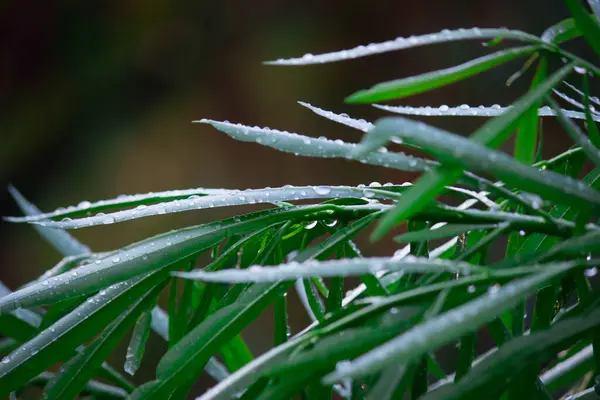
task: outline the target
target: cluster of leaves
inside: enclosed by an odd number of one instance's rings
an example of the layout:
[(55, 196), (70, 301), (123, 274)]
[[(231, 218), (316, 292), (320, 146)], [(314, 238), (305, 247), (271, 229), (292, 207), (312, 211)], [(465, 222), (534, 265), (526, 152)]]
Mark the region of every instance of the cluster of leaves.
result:
[[(594, 14), (590, 14), (578, 0), (566, 0), (573, 17), (551, 27), (540, 36), (504, 29), (461, 29), (361, 46), (349, 50), (271, 62), (282, 66), (338, 61), (428, 44), (464, 40), (488, 40), (489, 48), (507, 40), (526, 43), (521, 47), (509, 47), (453, 67), (380, 84), (349, 96), (348, 102), (368, 103), (402, 98), (461, 80), (518, 58), (529, 57), (526, 66), (536, 66), (530, 90), (509, 107), (379, 107), (397, 113), (428, 116), (459, 115), (492, 117), (468, 138), (402, 117), (386, 117), (373, 124), (302, 103), (315, 113), (366, 133), (360, 144), (211, 120), (201, 120), (234, 138), (305, 156), (346, 158), (397, 170), (423, 172), (415, 183), (359, 186), (319, 186), (268, 188), (255, 190), (195, 189), (126, 196), (42, 213), (14, 189), (10, 190), (26, 216), (7, 219), (17, 222), (29, 222), (66, 257), (42, 276), (15, 291), (0, 286), (0, 373), (0, 396), (15, 396), (26, 386), (43, 386), (45, 399), (72, 399), (83, 393), (95, 398), (184, 399), (203, 371), (218, 382), (198, 399), (288, 399), (300, 394), (308, 399), (323, 399), (338, 395), (350, 399), (400, 399), (408, 393), (415, 399), (501, 398), (547, 398), (572, 390), (577, 398), (595, 396), (591, 373), (600, 370), (600, 306), (589, 281), (597, 272), (600, 227), (596, 224), (600, 202), (600, 136), (595, 122), (600, 115), (590, 104), (600, 102), (588, 93), (589, 76), (600, 76), (600, 68), (561, 48), (559, 44), (582, 36), (600, 56), (600, 4), (590, 1)], [(95, 253), (71, 237), (66, 230), (168, 213), (258, 203), (273, 205), (269, 209), (158, 235), (108, 253)], [(104, 361), (131, 329), (132, 333), (123, 369), (133, 376), (142, 361), (147, 338), (152, 330), (167, 341), (169, 349), (157, 365), (155, 379), (137, 387)], [(377, 222), (371, 238), (377, 239), (403, 223), (409, 230), (394, 239), (404, 245), (390, 257), (362, 257), (352, 237)], [(240, 333), (272, 304), (274, 308), (273, 349), (253, 359)], [(556, 116), (575, 145), (550, 160), (541, 160), (541, 116)], [(289, 335), (286, 293), (294, 284), (314, 322), (300, 333)], [(444, 345), (458, 343), (458, 358), (450, 373), (436, 361), (435, 352)], [(483, 355), (476, 351), (479, 330), (487, 330), (497, 345)], [(432, 156), (422, 159), (386, 149), (388, 140)], [(496, 150), (516, 130), (514, 158)], [(490, 244), (505, 244), (506, 254), (499, 262), (487, 257)], [(157, 297), (169, 285), (169, 310), (157, 307)], [(536, 299), (530, 325), (524, 322), (527, 299)], [(346, 293), (345, 277), (357, 276), (363, 283)], [(554, 93), (577, 109), (564, 111), (552, 97)], [(457, 207), (436, 200), (441, 195), (460, 200)], [(211, 262), (198, 267), (196, 261), (202, 253), (210, 253)], [(584, 119), (586, 134), (572, 119)], [(557, 91), (563, 82), (574, 94)], [(587, 162), (594, 167), (580, 180)], [(311, 205), (291, 203), (312, 198)]]

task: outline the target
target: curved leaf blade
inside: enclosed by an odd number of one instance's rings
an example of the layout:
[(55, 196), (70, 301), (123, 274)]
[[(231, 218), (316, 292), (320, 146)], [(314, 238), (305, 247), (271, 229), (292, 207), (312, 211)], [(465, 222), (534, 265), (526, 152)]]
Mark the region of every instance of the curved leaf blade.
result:
[(233, 283), (252, 282), (271, 282), (281, 280), (293, 280), (314, 277), (357, 276), (364, 274), (373, 274), (384, 271), (393, 272), (403, 271), (407, 273), (442, 272), (466, 274), (481, 272), (479, 268), (470, 264), (408, 256), (400, 259), (385, 257), (362, 258), (320, 261), (313, 261), (301, 263), (289, 263), (276, 266), (253, 266), (247, 269), (229, 269), (212, 272), (206, 272), (201, 270), (188, 272), (173, 273), (173, 275), (188, 279), (193, 279), (211, 282)]
[[(428, 116), (456, 116), (479, 117), (494, 117), (503, 114), (513, 107), (509, 106), (504, 107), (499, 105), (485, 106), (475, 106), (463, 105), (451, 107), (444, 105), (437, 107), (426, 106), (424, 107), (400, 106), (391, 106), (374, 104), (373, 106), (382, 110), (403, 115)], [(575, 119), (586, 119), (585, 113), (572, 110), (561, 109), (564, 114), (570, 118)], [(536, 110), (539, 117), (556, 116), (556, 112), (546, 105)], [(593, 120), (600, 121), (600, 116), (593, 114)]]
[(289, 132), (266, 128), (255, 128), (238, 124), (203, 119), (195, 122), (206, 123), (223, 132), (234, 139), (246, 142), (255, 142), (281, 151), (309, 157), (332, 158), (341, 158), (361, 161), (367, 164), (386, 167), (404, 171), (423, 171), (436, 164), (423, 159), (406, 155), (402, 153), (375, 153), (357, 158), (352, 155), (357, 145), (353, 143), (346, 143), (340, 140), (331, 140), (323, 138), (314, 138)]
[[(224, 194), (207, 196), (199, 198), (186, 199), (146, 206), (142, 209), (125, 210), (101, 215), (60, 221), (42, 221), (37, 223), (45, 227), (65, 229), (77, 229), (87, 227), (112, 224), (145, 217), (194, 210), (266, 203), (275, 203), (297, 200), (343, 198), (360, 198), (364, 197), (391, 200), (396, 200), (401, 196), (383, 188), (336, 186), (324, 186), (293, 186), (277, 188), (253, 189), (234, 191)], [(14, 218), (13, 221), (24, 221), (24, 218)], [(45, 219), (42, 215), (41, 219)]]
[(445, 69), (430, 72), (406, 78), (380, 83), (367, 90), (362, 90), (355, 93), (346, 98), (344, 102), (353, 103), (370, 103), (402, 98), (412, 95), (431, 90), (473, 76), (507, 62), (533, 53), (541, 49), (537, 46), (529, 46), (519, 48), (504, 50), (482, 57), (474, 59), (465, 63)]
[(328, 375), (323, 379), (324, 383), (329, 384), (345, 378), (363, 376), (383, 368), (395, 360), (400, 359), (407, 361), (415, 359), (425, 353), (475, 330), (480, 326), (494, 319), (503, 311), (515, 306), (526, 296), (542, 285), (563, 275), (577, 266), (574, 262), (548, 265), (540, 272), (532, 276), (517, 280), (495, 291), (490, 292), (461, 306), (454, 308), (420, 324), (415, 326), (404, 334), (361, 356)]
[(266, 62), (266, 64), (273, 65), (304, 65), (335, 62), (410, 48), (432, 44), (449, 42), (463, 40), (480, 40), (500, 38), (532, 43), (541, 43), (540, 39), (533, 35), (524, 32), (502, 28), (496, 29), (488, 29), (472, 28), (470, 29), (444, 30), (440, 32), (425, 35), (413, 36), (407, 38), (401, 37), (388, 41), (380, 43), (372, 43), (366, 46), (359, 46), (352, 49), (344, 50), (316, 55), (307, 54), (300, 58), (282, 59)]

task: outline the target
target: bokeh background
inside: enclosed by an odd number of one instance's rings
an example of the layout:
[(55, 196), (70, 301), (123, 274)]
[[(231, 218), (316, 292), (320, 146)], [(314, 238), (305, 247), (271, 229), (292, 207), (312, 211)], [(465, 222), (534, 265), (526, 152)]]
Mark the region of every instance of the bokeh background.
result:
[[(19, 0), (0, 3), (0, 215), (15, 215), (19, 212), (4, 189), (11, 182), (42, 209), (134, 193), (196, 187), (254, 188), (292, 184), (351, 184), (411, 180), (415, 176), (341, 160), (322, 160), (297, 157), (247, 143), (238, 143), (208, 126), (190, 123), (203, 117), (233, 121), (358, 142), (360, 133), (325, 120), (296, 104), (299, 99), (323, 108), (373, 120), (384, 113), (365, 106), (344, 105), (342, 99), (354, 91), (382, 81), (454, 65), (490, 51), (476, 42), (436, 45), (336, 64), (301, 67), (262, 66), (261, 61), (341, 49), (408, 35), (464, 27), (507, 27), (540, 34), (546, 27), (569, 16), (561, 0), (503, 1), (271, 1), (144, 1), (128, 0), (93, 2)], [(27, 226), (0, 222), (0, 279), (12, 289), (32, 279), (61, 258)], [(521, 65), (517, 61), (469, 80), (402, 101), (405, 105), (509, 104), (527, 89), (527, 78), (507, 87), (504, 82)], [(249, 210), (248, 208), (182, 213), (78, 231), (74, 234), (97, 251), (112, 249), (168, 229), (200, 223)], [(255, 354), (263, 352), (271, 344), (270, 332), (257, 325), (244, 334)], [(443, 119), (427, 121), (467, 135), (484, 121), (480, 119)], [(548, 156), (568, 145), (564, 135), (551, 121), (545, 129)], [(155, 337), (138, 382), (152, 377), (151, 365), (165, 348)], [(385, 241), (375, 247), (362, 239), (361, 244), (366, 254), (390, 254), (395, 248)], [(303, 313), (297, 310), (291, 323), (298, 329), (308, 322)], [(585, 55), (590, 55), (584, 47), (574, 44)]]

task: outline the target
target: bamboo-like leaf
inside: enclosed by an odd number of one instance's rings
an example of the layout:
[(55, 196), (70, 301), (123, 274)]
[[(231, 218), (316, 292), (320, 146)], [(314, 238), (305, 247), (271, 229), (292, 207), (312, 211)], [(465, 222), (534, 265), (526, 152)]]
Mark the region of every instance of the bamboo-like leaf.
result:
[(490, 224), (486, 225), (467, 225), (457, 224), (455, 225), (448, 225), (442, 226), (436, 229), (427, 229), (408, 232), (394, 238), (395, 241), (400, 243), (417, 242), (428, 241), (430, 240), (443, 238), (451, 236), (455, 236), (475, 230), (480, 230), (493, 229), (499, 226)]
[(335, 158), (356, 159), (367, 164), (392, 168), (404, 171), (424, 171), (431, 165), (435, 164), (423, 159), (410, 156), (401, 153), (381, 152), (370, 154), (362, 158), (354, 158), (352, 154), (357, 145), (339, 140), (331, 140), (323, 138), (314, 138), (294, 133), (267, 128), (252, 127), (236, 124), (205, 119), (196, 122), (207, 123), (237, 140), (248, 142), (255, 142), (282, 151), (304, 156), (326, 158)]
[(548, 390), (552, 392), (567, 386), (580, 379), (582, 375), (594, 369), (593, 349), (592, 345), (588, 345), (580, 351), (556, 364), (550, 369), (544, 372), (540, 377), (541, 381), (548, 387)]
[(119, 343), (125, 335), (130, 326), (134, 323), (139, 314), (145, 309), (149, 308), (155, 302), (158, 295), (164, 286), (166, 282), (157, 286), (143, 295), (116, 318), (103, 333), (74, 358), (70, 360), (47, 386), (45, 395), (47, 399), (75, 399), (84, 387), (86, 382), (90, 380), (102, 363)]
[(274, 266), (253, 266), (247, 269), (229, 269), (212, 272), (207, 272), (200, 270), (188, 272), (177, 272), (172, 274), (183, 278), (200, 280), (210, 282), (236, 283), (247, 282), (271, 282), (279, 280), (293, 280), (318, 276), (322, 277), (345, 276), (356, 276), (364, 274), (373, 274), (383, 271), (393, 272), (402, 271), (409, 273), (442, 272), (468, 274), (483, 271), (479, 268), (467, 263), (459, 263), (441, 260), (410, 256), (399, 259), (385, 257), (363, 258), (321, 261), (313, 261), (301, 263), (291, 263)]
[(72, 352), (77, 346), (96, 334), (107, 325), (127, 307), (134, 302), (151, 288), (163, 281), (169, 272), (160, 270), (142, 277), (119, 283), (101, 291), (97, 295), (91, 297), (70, 313), (5, 357), (0, 364), (0, 397), (20, 386)]
[[(566, 81), (562, 82), (568, 87), (579, 95), (583, 99), (585, 99), (586, 95), (584, 91), (578, 89), (578, 88)], [(597, 97), (593, 96), (589, 96), (589, 100), (593, 103), (600, 105), (600, 99)], [(592, 106), (592, 111), (596, 111)], [(570, 118), (574, 118), (575, 117), (569, 116)]]
[[(482, 117), (494, 117), (503, 114), (513, 107), (509, 106), (504, 107), (499, 105), (485, 106), (470, 106), (465, 104), (459, 106), (451, 107), (444, 105), (437, 107), (426, 106), (424, 107), (400, 106), (391, 106), (374, 104), (374, 107), (390, 112), (404, 115), (427, 116), (459, 116)], [(578, 119), (585, 119), (585, 113), (577, 111), (561, 109), (569, 118)], [(543, 117), (552, 116), (556, 116), (556, 112), (547, 106), (538, 108), (538, 116)], [(594, 115), (593, 119), (600, 122), (600, 116)]]
[[(542, 103), (541, 99), (535, 107), (529, 110), (523, 115), (519, 124), (517, 134), (515, 140), (514, 158), (519, 161), (525, 164), (534, 164), (536, 152), (538, 145), (538, 131), (539, 117), (535, 108), (539, 107)], [(547, 78), (547, 56), (542, 56), (540, 60), (534, 76), (531, 83), (530, 90), (541, 84)]]
[[(194, 195), (194, 198), (203, 196), (225, 194), (236, 190), (199, 188), (179, 190), (172, 190), (160, 192), (151, 192), (143, 194), (127, 195), (121, 195), (113, 199), (102, 200), (93, 202), (85, 201), (80, 202), (79, 204), (60, 208), (50, 213), (43, 213), (25, 199), (14, 187), (10, 186), (9, 190), (27, 217), (6, 217), (5, 220), (18, 222), (25, 221), (37, 221), (45, 219), (66, 218), (91, 213), (95, 213), (109, 209), (142, 206), (141, 209), (146, 205), (177, 200), (185, 200)], [(89, 248), (85, 247), (88, 253)]]
[(463, 40), (481, 40), (498, 38), (515, 40), (532, 43), (541, 43), (541, 40), (537, 37), (521, 31), (509, 30), (504, 28), (496, 29), (490, 29), (470, 28), (472, 29), (445, 30), (435, 33), (425, 35), (406, 37), (399, 37), (393, 40), (380, 43), (372, 43), (365, 46), (359, 46), (351, 49), (316, 55), (306, 54), (302, 58), (280, 59), (274, 61), (266, 62), (266, 64), (277, 65), (303, 65), (334, 62), (394, 51), (431, 44), (449, 42)]
[(586, 316), (569, 319), (555, 325), (547, 330), (513, 340), (506, 344), (496, 352), (488, 357), (480, 363), (457, 384), (444, 386), (427, 394), (422, 398), (428, 400), (441, 399), (455, 399), (489, 397), (494, 398), (499, 396), (506, 387), (505, 383), (523, 371), (529, 364), (533, 360), (545, 361), (550, 354), (554, 354), (574, 343), (585, 334), (600, 326), (600, 310), (595, 310)]
[[(91, 252), (89, 248), (78, 241), (66, 232), (58, 230), (46, 229), (39, 226), (35, 228), (39, 234), (56, 248), (59, 252), (65, 256), (78, 256), (82, 254), (87, 254)], [(42, 213), (36, 206), (31, 203), (13, 186), (9, 186), (9, 192), (25, 215), (34, 215)]]
[(330, 120), (347, 126), (361, 131), (366, 133), (375, 125), (363, 119), (356, 119), (352, 118), (345, 114), (338, 114), (331, 111), (325, 110), (314, 106), (308, 103), (299, 101), (298, 103), (312, 111), (316, 114)]
[(581, 31), (577, 27), (573, 18), (570, 18), (563, 20), (556, 24), (551, 26), (545, 30), (541, 36), (542, 40), (547, 42), (554, 43), (558, 44), (581, 36)]
[(595, 51), (597, 55), (600, 55), (600, 22), (586, 11), (581, 1), (579, 0), (566, 0), (566, 5), (574, 19), (577, 27), (582, 33), (585, 39), (593, 50)]
[[(443, 187), (450, 185), (462, 175), (462, 168), (453, 166), (452, 167), (438, 168), (426, 173), (409, 191), (404, 194), (393, 210), (389, 212), (374, 231), (371, 237), (376, 240), (381, 237), (390, 229), (398, 223), (408, 218), (425, 207), (439, 194)], [(481, 145), (495, 148), (505, 141), (518, 123), (520, 117), (529, 110), (555, 86), (560, 82), (572, 71), (574, 64), (571, 63), (561, 68), (542, 83), (522, 97), (515, 103), (513, 109), (489, 121), (471, 135), (472, 141), (462, 139), (473, 146)], [(365, 142), (372, 140), (371, 136), (377, 136), (377, 129), (373, 129), (365, 138)], [(364, 153), (373, 147), (369, 146), (358, 151)], [(386, 137), (397, 136), (389, 131)], [(459, 147), (453, 151), (462, 151)], [(425, 127), (424, 123), (418, 127)]]
[(145, 351), (146, 342), (149, 336), (152, 322), (152, 314), (148, 311), (144, 311), (139, 317), (133, 330), (131, 339), (127, 349), (126, 357), (124, 367), (125, 372), (133, 376), (139, 368)]
[[(279, 281), (272, 283), (254, 284), (233, 303), (217, 311), (190, 332), (162, 357), (157, 369), (157, 380), (150, 382), (139, 389), (132, 396), (136, 398), (162, 399), (169, 396), (176, 389), (182, 387), (186, 388), (200, 372), (211, 355), (243, 329), (269, 306), (277, 297), (279, 293), (287, 291), (292, 284)], [(293, 259), (298, 262), (304, 262), (326, 253), (341, 242), (345, 242), (357, 233), (373, 220), (376, 215), (369, 215), (338, 231), (323, 242), (305, 250)]]
[(395, 80), (378, 84), (369, 89), (356, 92), (345, 99), (346, 102), (353, 103), (369, 103), (401, 98), (427, 91), (442, 86), (473, 76), (507, 62), (533, 53), (539, 51), (540, 47), (536, 46), (528, 46), (524, 47), (502, 50), (492, 54), (484, 56), (450, 68), (434, 71), (402, 79)]
[(180, 261), (194, 257), (229, 235), (246, 233), (273, 223), (281, 221), (299, 219), (308, 213), (331, 211), (336, 207), (332, 205), (314, 206), (268, 210), (226, 220), (182, 229), (153, 237), (128, 246), (117, 252), (96, 260), (94, 263), (81, 266), (69, 272), (23, 288), (0, 299), (0, 314), (20, 307), (53, 303), (88, 294), (118, 282), (174, 264)]
[(475, 330), (480, 326), (494, 319), (497, 315), (519, 303), (522, 299), (540, 286), (563, 275), (575, 267), (572, 262), (552, 265), (547, 265), (544, 270), (530, 277), (524, 278), (516, 281), (451, 310), (412, 328), (404, 334), (390, 341), (359, 357), (343, 367), (338, 369), (324, 378), (324, 383), (331, 383), (349, 377), (360, 377), (381, 369), (390, 364), (393, 360), (402, 359), (406, 362), (420, 356), (425, 353)]
[[(592, 206), (600, 206), (600, 193), (569, 177), (547, 170), (538, 170), (520, 163), (500, 151), (491, 150), (476, 142), (454, 134), (420, 123), (400, 117), (382, 119), (376, 123), (376, 128), (365, 141), (365, 145), (368, 149), (391, 136), (400, 136), (405, 140), (426, 148), (444, 162), (490, 173), (510, 185), (531, 192), (560, 203), (567, 204), (576, 203), (585, 208)], [(369, 143), (369, 137), (374, 142)]]
[(598, 167), (600, 167), (600, 151), (579, 128), (579, 127), (561, 112), (558, 104), (549, 98), (547, 100), (553, 109), (555, 109), (557, 113), (557, 117), (573, 141), (582, 148), (588, 159)]
[[(232, 191), (226, 194), (216, 195), (169, 202), (146, 206), (142, 209), (125, 210), (96, 216), (58, 221), (42, 221), (37, 223), (47, 227), (65, 229), (75, 229), (94, 226), (111, 224), (146, 217), (193, 210), (263, 203), (275, 203), (293, 200), (343, 198), (374, 198), (390, 200), (398, 199), (399, 195), (384, 188), (337, 186), (290, 186), (278, 188), (253, 189), (238, 191)], [(13, 221), (23, 221), (28, 219), (22, 218), (14, 218)], [(29, 222), (36, 219), (28, 218)], [(42, 215), (41, 219), (45, 219)]]

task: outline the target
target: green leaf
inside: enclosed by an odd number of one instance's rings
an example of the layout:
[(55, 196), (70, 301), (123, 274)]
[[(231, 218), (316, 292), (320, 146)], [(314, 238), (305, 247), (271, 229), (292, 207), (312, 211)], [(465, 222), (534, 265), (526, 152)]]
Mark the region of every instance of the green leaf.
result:
[(358, 159), (352, 155), (357, 145), (353, 143), (346, 143), (340, 140), (331, 140), (323, 138), (315, 138), (294, 133), (267, 128), (255, 128), (238, 124), (203, 119), (195, 122), (206, 123), (223, 132), (234, 139), (246, 142), (255, 142), (281, 151), (303, 156), (325, 158), (357, 159), (367, 164), (386, 167), (404, 171), (423, 171), (432, 163), (426, 160), (401, 153), (374, 153)]
[(585, 90), (584, 98), (585, 116), (587, 127), (588, 132), (590, 139), (594, 145), (598, 148), (600, 148), (600, 132), (595, 121), (595, 117), (596, 116), (592, 115), (590, 102), (589, 89), (589, 80), (586, 75), (583, 80), (584, 84), (584, 92)]
[[(561, 123), (565, 130), (576, 144), (581, 147), (588, 158), (596, 167), (600, 167), (600, 152), (599, 148), (595, 146), (585, 134), (580, 130), (578, 126), (574, 123), (560, 111), (558, 105), (555, 101), (548, 97), (547, 100), (550, 105), (557, 113), (557, 118)], [(593, 121), (591, 126), (595, 126)]]
[(582, 33), (585, 39), (595, 52), (600, 56), (600, 25), (597, 19), (595, 18), (587, 12), (580, 0), (565, 0), (566, 4), (575, 21), (576, 26)]
[[(386, 136), (399, 135), (406, 140), (426, 148), (436, 156), (451, 165), (459, 165), (464, 168), (470, 168), (492, 174), (501, 180), (514, 187), (537, 194), (546, 199), (565, 204), (576, 204), (584, 208), (600, 206), (600, 194), (575, 180), (552, 171), (545, 170), (541, 171), (518, 162), (504, 153), (495, 150), (491, 150), (475, 141), (426, 125), (399, 117), (383, 119), (377, 122), (374, 133)], [(397, 204), (404, 203), (402, 198)]]
[(46, 399), (75, 399), (85, 385), (94, 375), (96, 371), (119, 343), (142, 311), (152, 306), (156, 302), (156, 298), (167, 282), (163, 282), (152, 289), (139, 298), (114, 320), (101, 335), (92, 342), (85, 350), (69, 361), (48, 385), (46, 389)]
[[(532, 108), (523, 115), (519, 125), (518, 131), (516, 136), (514, 156), (516, 160), (526, 164), (532, 164), (534, 161), (537, 147), (538, 127), (539, 119), (537, 110)], [(531, 84), (530, 90), (540, 85), (546, 79), (547, 73), (547, 59), (544, 55), (540, 61)], [(534, 107), (539, 107), (541, 100)]]
[(275, 65), (302, 65), (326, 63), (346, 60), (409, 48), (438, 43), (442, 43), (463, 40), (479, 40), (500, 38), (505, 39), (509, 39), (532, 43), (541, 43), (539, 38), (524, 32), (502, 28), (498, 29), (482, 29), (478, 28), (462, 29), (454, 30), (445, 30), (435, 33), (417, 36), (412, 36), (407, 38), (401, 37), (388, 41), (380, 43), (373, 43), (366, 46), (359, 46), (351, 49), (316, 55), (306, 54), (301, 58), (282, 59), (266, 62), (266, 64)]
[[(424, 208), (442, 191), (444, 186), (451, 185), (462, 173), (462, 169), (458, 167), (446, 167), (432, 170), (426, 173), (409, 191), (405, 192), (395, 208), (386, 214), (371, 236), (373, 240), (379, 239), (389, 230), (396, 225)], [(522, 116), (572, 71), (573, 64), (568, 64), (556, 72), (542, 83), (522, 97), (516, 102), (511, 110), (489, 121), (471, 135), (472, 142), (465, 139), (460, 140), (461, 144), (466, 143), (477, 148), (477, 144), (495, 148), (504, 142), (515, 127)], [(377, 127), (366, 135), (361, 145), (359, 153), (366, 153), (381, 146), (390, 136), (397, 136), (397, 128), (392, 121), (391, 131), (384, 131), (382, 135)], [(424, 128), (431, 129), (433, 133), (441, 131), (422, 124), (409, 123), (404, 127), (417, 128), (420, 134)], [(459, 152), (463, 155), (465, 150), (456, 146), (451, 153)], [(453, 157), (456, 161), (456, 153)]]
[(449, 68), (430, 72), (402, 79), (395, 80), (378, 84), (367, 90), (358, 91), (344, 100), (349, 103), (369, 103), (401, 98), (423, 92), (455, 82), (475, 75), (517, 58), (532, 54), (540, 49), (537, 45), (504, 50), (472, 60), (462, 64)]
[(260, 378), (268, 368), (286, 358), (289, 353), (294, 349), (309, 341), (313, 336), (309, 333), (304, 335), (296, 337), (278, 346), (271, 349), (262, 355), (240, 369), (208, 390), (197, 399), (204, 400), (229, 400), (237, 393), (242, 391)]
[(119, 283), (101, 291), (87, 300), (74, 310), (7, 356), (0, 365), (0, 397), (20, 386), (58, 361), (69, 357), (77, 346), (96, 334), (118, 316), (127, 307), (137, 300), (151, 288), (168, 278), (168, 270), (159, 270), (148, 275)]
[(549, 391), (553, 392), (568, 386), (581, 379), (584, 374), (594, 369), (594, 363), (593, 350), (591, 344), (580, 351), (569, 357), (561, 361), (541, 375), (541, 380), (547, 387)]
[(445, 386), (424, 396), (423, 400), (445, 399), (443, 400), (472, 398), (497, 398), (506, 387), (505, 383), (518, 375), (533, 361), (545, 362), (549, 356), (554, 354), (574, 343), (600, 325), (600, 310), (595, 310), (588, 315), (569, 319), (555, 325), (548, 330), (525, 336), (511, 341), (480, 363), (457, 384)]
[[(76, 256), (90, 253), (91, 251), (88, 247), (82, 244), (66, 232), (59, 230), (49, 229), (39, 226), (34, 226), (38, 233), (64, 256)], [(13, 186), (9, 186), (9, 192), (13, 198), (14, 198), (22, 212), (27, 215), (34, 215), (42, 213), (37, 207), (31, 203)]]
[[(428, 117), (443, 116), (484, 117), (494, 117), (505, 113), (513, 108), (513, 106), (501, 106), (496, 104), (491, 106), (470, 106), (466, 104), (450, 107), (446, 105), (442, 105), (437, 107), (428, 106), (422, 107), (404, 106), (393, 106), (373, 104), (373, 107), (390, 112), (403, 115), (411, 115)], [(545, 106), (537, 109), (537, 115), (540, 117), (551, 117), (557, 115), (550, 107)], [(586, 117), (583, 112), (571, 110), (562, 109), (563, 113), (573, 119), (585, 119)], [(600, 120), (600, 116), (594, 114), (592, 119), (596, 121)], [(417, 148), (416, 146), (409, 144), (404, 145)]]
[(240, 191), (231, 191), (227, 193), (183, 200), (178, 200), (146, 206), (142, 209), (132, 209), (75, 219), (64, 219), (60, 221), (39, 221), (50, 216), (58, 218), (63, 216), (55, 212), (32, 217), (7, 218), (11, 221), (18, 222), (26, 221), (35, 222), (46, 227), (65, 229), (76, 229), (94, 226), (111, 224), (145, 217), (185, 211), (262, 203), (270, 203), (274, 204), (285, 201), (303, 199), (356, 198), (369, 197), (388, 200), (396, 200), (399, 195), (383, 188), (372, 188), (341, 186), (288, 186), (290, 187), (255, 189), (251, 189)]
[(352, 361), (351, 364), (337, 370), (324, 378), (324, 383), (332, 383), (346, 378), (364, 376), (379, 370), (388, 365), (394, 360), (401, 359), (408, 361), (412, 360), (452, 340), (462, 336), (493, 320), (497, 315), (519, 303), (526, 296), (540, 286), (563, 275), (576, 266), (572, 262), (550, 265), (546, 265), (542, 271), (532, 276), (518, 280), (458, 307), (452, 309), (436, 317), (414, 327), (402, 335), (382, 345)]
[(484, 230), (496, 228), (498, 225), (490, 224), (486, 225), (449, 224), (436, 229), (427, 229), (409, 232), (398, 236), (394, 238), (395, 241), (400, 243), (419, 242), (443, 238), (451, 236), (456, 236), (476, 230)]
[(556, 24), (551, 26), (545, 30), (541, 36), (541, 39), (546, 42), (559, 44), (581, 36), (581, 32), (576, 25), (573, 18), (568, 18)]
[(229, 235), (245, 233), (278, 222), (290, 219), (301, 219), (306, 214), (328, 210), (335, 210), (336, 206), (321, 205), (284, 209), (277, 209), (259, 212), (212, 223), (182, 229), (156, 236), (128, 246), (116, 252), (97, 259), (94, 263), (81, 266), (67, 273), (28, 286), (0, 299), (0, 315), (19, 307), (46, 304), (65, 300), (87, 294), (132, 277), (172, 265), (183, 260), (192, 258)]
[(141, 364), (143, 356), (145, 352), (146, 344), (150, 332), (151, 326), (152, 314), (150, 311), (146, 311), (141, 314), (137, 320), (127, 349), (124, 367), (125, 372), (132, 376), (135, 375)]
[[(178, 388), (182, 387), (187, 388), (190, 383), (201, 372), (204, 365), (208, 360), (219, 348), (242, 330), (267, 308), (277, 297), (281, 293), (287, 291), (292, 283), (277, 282), (252, 285), (247, 291), (243, 292), (235, 302), (215, 312), (188, 334), (163, 356), (157, 368), (157, 380), (145, 385), (133, 394), (134, 397), (141, 396), (153, 399), (161, 399), (167, 397)], [(343, 243), (361, 230), (378, 215), (374, 214), (366, 216), (345, 228), (341, 229), (324, 241), (311, 248), (305, 250), (293, 259), (297, 262), (304, 262), (328, 252), (339, 243)]]
[(194, 271), (188, 273), (178, 272), (173, 274), (183, 278), (212, 282), (231, 283), (256, 282), (272, 282), (280, 280), (293, 280), (318, 276), (322, 277), (343, 276), (355, 276), (365, 274), (372, 274), (383, 271), (395, 272), (400, 271), (407, 273), (443, 272), (454, 274), (469, 274), (484, 271), (481, 268), (467, 263), (417, 257), (394, 258), (382, 257), (345, 259), (322, 261), (310, 261), (299, 264), (294, 262), (275, 266), (256, 266), (246, 269), (228, 269), (214, 272)]

